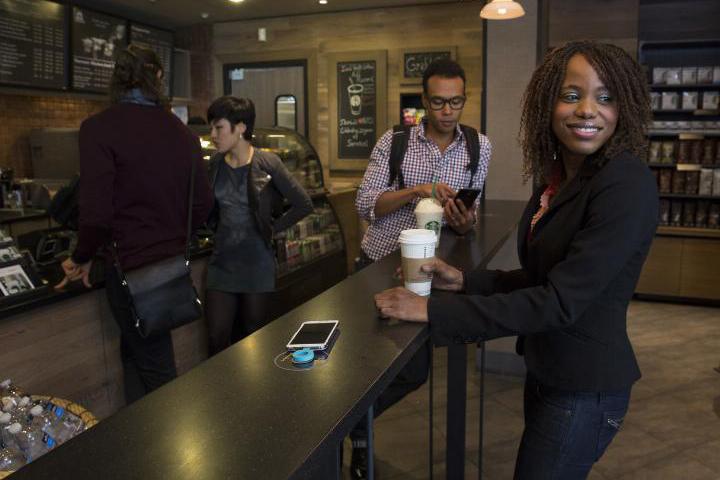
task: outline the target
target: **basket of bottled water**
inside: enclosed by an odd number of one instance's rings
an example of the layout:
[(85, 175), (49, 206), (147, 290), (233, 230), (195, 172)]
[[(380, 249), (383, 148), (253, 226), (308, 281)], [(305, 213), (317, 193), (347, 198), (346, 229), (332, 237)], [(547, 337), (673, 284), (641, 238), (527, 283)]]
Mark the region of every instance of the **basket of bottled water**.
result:
[(0, 400), (2, 404), (0, 415), (0, 479), (39, 457), (94, 425), (98, 422), (93, 415), (82, 407), (66, 400), (48, 396), (26, 395), (8, 380), (0, 383)]

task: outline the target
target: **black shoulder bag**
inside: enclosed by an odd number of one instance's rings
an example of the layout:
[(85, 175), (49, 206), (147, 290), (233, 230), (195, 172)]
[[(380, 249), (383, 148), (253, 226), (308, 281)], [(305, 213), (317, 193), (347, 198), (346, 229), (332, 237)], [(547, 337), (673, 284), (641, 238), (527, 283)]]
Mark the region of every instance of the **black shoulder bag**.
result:
[(117, 244), (113, 243), (114, 266), (128, 297), (130, 308), (139, 334), (144, 338), (168, 332), (173, 329), (189, 323), (201, 317), (203, 312), (202, 305), (191, 279), (191, 271), (188, 257), (192, 225), (192, 208), (194, 192), (195, 161), (193, 161), (189, 189), (186, 244), (184, 254), (173, 257), (124, 273), (120, 265)]

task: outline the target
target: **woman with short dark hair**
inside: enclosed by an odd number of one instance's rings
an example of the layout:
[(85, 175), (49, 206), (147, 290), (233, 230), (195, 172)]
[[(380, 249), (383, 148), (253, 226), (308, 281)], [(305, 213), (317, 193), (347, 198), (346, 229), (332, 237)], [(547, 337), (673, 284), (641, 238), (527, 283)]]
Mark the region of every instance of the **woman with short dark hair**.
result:
[[(79, 231), (77, 248), (72, 256), (63, 262), (65, 278), (57, 287), (61, 288), (69, 281), (81, 280), (89, 288), (89, 273), (93, 258), (99, 249), (115, 242), (121, 267), (125, 271), (180, 254), (185, 250), (189, 193), (192, 163), (196, 164), (192, 213), (193, 227), (197, 228), (205, 222), (212, 203), (212, 198), (198, 138), (167, 108), (168, 103), (162, 92), (162, 68), (159, 58), (151, 49), (132, 44), (118, 55), (110, 86), (111, 106), (82, 122), (79, 135), (80, 149)], [(145, 339), (140, 336), (134, 325), (127, 295), (114, 268), (107, 263), (105, 286), (112, 313), (120, 329), (126, 400), (130, 403), (176, 377), (172, 340), (169, 332)]]
[[(218, 99), (209, 107), (207, 115), (211, 130), (211, 138), (218, 151), (209, 161), (210, 180), (215, 198), (215, 204), (210, 223), (215, 232), (213, 253), (209, 262), (206, 286), (206, 316), (209, 338), (209, 354), (213, 355), (265, 325), (267, 321), (268, 296), (275, 288), (275, 258), (272, 246), (273, 234), (287, 229), (312, 212), (313, 208), (311, 200), (301, 185), (295, 180), (277, 155), (254, 148), (251, 142), (255, 119), (254, 103), (249, 99), (226, 96)], [(290, 208), (282, 213), (282, 206), (285, 199), (289, 200)]]

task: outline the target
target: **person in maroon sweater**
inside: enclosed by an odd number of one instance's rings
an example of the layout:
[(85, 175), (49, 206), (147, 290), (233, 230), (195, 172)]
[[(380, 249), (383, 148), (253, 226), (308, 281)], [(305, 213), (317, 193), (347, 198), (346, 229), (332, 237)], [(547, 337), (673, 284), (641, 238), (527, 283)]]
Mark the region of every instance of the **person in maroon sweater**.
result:
[[(79, 139), (80, 149), (79, 233), (78, 244), (72, 256), (62, 263), (65, 278), (56, 288), (61, 288), (71, 281), (81, 280), (90, 288), (89, 273), (93, 259), (99, 249), (116, 242), (121, 266), (125, 271), (182, 253), (185, 248), (189, 191), (192, 162), (196, 163), (192, 216), (194, 229), (206, 222), (213, 200), (198, 138), (169, 111), (162, 93), (162, 66), (153, 50), (132, 45), (119, 54), (111, 81), (111, 106), (81, 123)], [(170, 333), (144, 340), (134, 328), (127, 297), (114, 268), (106, 268), (106, 289), (112, 312), (121, 332), (121, 352), (124, 368), (126, 401), (130, 403), (176, 377), (173, 348)]]

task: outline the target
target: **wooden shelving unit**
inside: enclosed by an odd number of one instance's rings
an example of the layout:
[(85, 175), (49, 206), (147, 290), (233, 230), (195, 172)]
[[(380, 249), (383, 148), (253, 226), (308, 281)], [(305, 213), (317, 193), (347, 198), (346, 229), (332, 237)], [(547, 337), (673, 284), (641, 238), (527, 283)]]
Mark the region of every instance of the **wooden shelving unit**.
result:
[[(675, 193), (660, 193), (661, 212), (665, 212), (665, 218), (692, 222), (680, 226), (660, 225), (640, 278), (636, 293), (658, 298), (674, 299), (680, 301), (687, 299), (715, 303), (720, 300), (720, 230), (716, 213), (709, 214), (720, 210), (720, 192), (713, 187), (711, 195), (697, 195), (698, 186), (685, 187), (685, 180), (693, 174), (695, 182), (702, 169), (712, 169), (715, 175), (720, 165), (717, 152), (720, 146), (720, 111), (713, 109), (654, 110), (654, 127), (647, 133), (651, 142), (660, 142), (666, 151), (647, 165), (658, 174), (659, 179), (667, 179), (669, 174), (687, 176), (679, 182), (680, 190)], [(720, 65), (720, 39), (670, 42), (639, 42), (639, 62), (648, 68), (649, 79), (653, 79), (653, 68), (702, 67)], [(720, 89), (720, 85), (714, 78), (713, 83), (689, 84), (649, 84), (650, 89), (655, 92), (670, 91), (678, 92), (695, 91), (700, 95)], [(702, 142), (702, 158), (698, 159), (695, 151), (690, 162), (686, 157), (692, 148), (699, 149), (697, 142)], [(673, 158), (667, 157), (668, 143), (673, 143)], [(712, 161), (705, 157), (705, 145), (713, 155)], [(676, 178), (672, 178), (671, 187), (676, 189)]]

